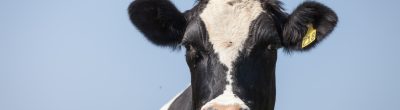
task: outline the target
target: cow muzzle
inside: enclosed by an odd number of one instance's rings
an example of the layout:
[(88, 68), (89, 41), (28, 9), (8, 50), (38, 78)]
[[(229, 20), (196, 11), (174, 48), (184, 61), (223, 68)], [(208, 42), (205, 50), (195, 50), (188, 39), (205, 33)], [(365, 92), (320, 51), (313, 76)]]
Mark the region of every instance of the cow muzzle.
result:
[(212, 106), (203, 108), (202, 110), (250, 110), (247, 108), (243, 108), (239, 105), (238, 104), (230, 105), (213, 104)]

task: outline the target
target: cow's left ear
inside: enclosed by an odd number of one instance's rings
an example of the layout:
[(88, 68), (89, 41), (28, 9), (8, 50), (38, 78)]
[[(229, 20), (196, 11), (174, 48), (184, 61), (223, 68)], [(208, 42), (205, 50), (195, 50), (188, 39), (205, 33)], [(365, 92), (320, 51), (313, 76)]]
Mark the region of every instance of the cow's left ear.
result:
[(284, 48), (290, 51), (292, 50), (301, 51), (305, 51), (309, 50), (314, 47), (320, 42), (328, 36), (334, 29), (338, 21), (338, 18), (334, 11), (327, 7), (317, 2), (311, 1), (306, 1), (300, 5), (294, 10), (292, 14), (288, 16), (288, 18), (283, 27), (282, 42)]

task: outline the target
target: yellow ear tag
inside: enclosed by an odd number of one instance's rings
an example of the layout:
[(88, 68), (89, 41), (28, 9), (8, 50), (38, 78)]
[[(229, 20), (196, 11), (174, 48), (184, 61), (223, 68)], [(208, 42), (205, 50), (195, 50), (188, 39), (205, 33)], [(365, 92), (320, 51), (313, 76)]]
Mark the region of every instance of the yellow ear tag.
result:
[(302, 44), (302, 48), (304, 48), (311, 44), (312, 43), (316, 40), (316, 34), (317, 30), (314, 28), (312, 24), (311, 24), (307, 26), (308, 28), (308, 30), (306, 34), (303, 38)]

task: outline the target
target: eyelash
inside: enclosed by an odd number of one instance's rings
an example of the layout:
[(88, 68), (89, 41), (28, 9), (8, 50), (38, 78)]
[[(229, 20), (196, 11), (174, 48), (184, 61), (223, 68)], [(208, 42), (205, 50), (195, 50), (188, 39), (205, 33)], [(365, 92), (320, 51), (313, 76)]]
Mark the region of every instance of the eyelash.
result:
[(192, 46), (193, 45), (187, 44), (185, 46), (187, 54), (190, 60), (196, 60), (200, 58), (200, 54), (199, 56), (200, 53)]

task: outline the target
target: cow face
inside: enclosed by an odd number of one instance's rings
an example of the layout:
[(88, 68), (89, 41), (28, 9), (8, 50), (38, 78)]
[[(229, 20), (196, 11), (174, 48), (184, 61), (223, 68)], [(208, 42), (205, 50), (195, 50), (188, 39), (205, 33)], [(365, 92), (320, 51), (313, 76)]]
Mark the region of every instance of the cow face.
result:
[(189, 10), (184, 13), (180, 13), (173, 4), (166, 0), (136, 0), (129, 8), (131, 20), (146, 37), (152, 42), (157, 45), (178, 48), (182, 45), (186, 48), (186, 60), (191, 72), (192, 94), (193, 108), (197, 110), (215, 110), (237, 110), (241, 109), (270, 110), (274, 109), (275, 95), (275, 67), (277, 56), (277, 49), (281, 47), (288, 51), (305, 51), (309, 50), (325, 38), (333, 29), (337, 22), (337, 16), (332, 10), (321, 4), (316, 2), (304, 2), (290, 15), (284, 12), (280, 6), (280, 2), (276, 0), (200, 0), (193, 9)]

